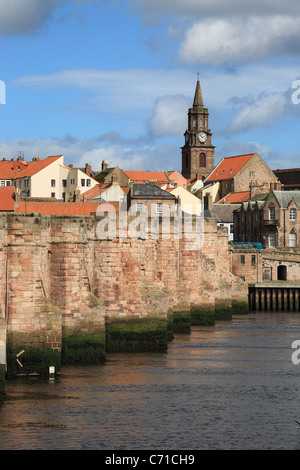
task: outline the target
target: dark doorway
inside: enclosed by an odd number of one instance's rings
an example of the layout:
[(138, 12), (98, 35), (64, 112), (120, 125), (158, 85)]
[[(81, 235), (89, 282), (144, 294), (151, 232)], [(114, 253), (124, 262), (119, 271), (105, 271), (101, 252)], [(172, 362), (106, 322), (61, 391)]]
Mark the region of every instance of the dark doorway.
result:
[(278, 280), (285, 281), (287, 280), (287, 266), (283, 265), (279, 265), (281, 266), (278, 266), (278, 271), (277, 269), (278, 277), (277, 275), (278, 279)]

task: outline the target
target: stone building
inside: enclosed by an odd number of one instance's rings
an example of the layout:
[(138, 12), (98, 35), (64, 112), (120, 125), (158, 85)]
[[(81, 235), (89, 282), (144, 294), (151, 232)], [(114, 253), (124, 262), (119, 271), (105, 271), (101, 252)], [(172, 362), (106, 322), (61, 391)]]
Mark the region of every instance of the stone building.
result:
[(269, 194), (263, 195), (259, 198), (242, 203), (241, 207), (234, 212), (234, 240), (237, 242), (260, 242), (264, 248), (270, 247), (271, 248), (284, 248), (288, 247), (293, 248), (299, 248), (300, 244), (300, 193), (297, 191), (271, 191)]
[(251, 154), (241, 155), (223, 158), (206, 179), (204, 183), (204, 189), (209, 185), (213, 185), (218, 184), (218, 193), (215, 199), (215, 202), (231, 195), (238, 194), (243, 195), (239, 200), (243, 200), (244, 195), (251, 197), (257, 194), (262, 194), (269, 193), (271, 184), (277, 181), (277, 178), (267, 165), (256, 152)]
[(128, 209), (133, 208), (138, 212), (142, 212), (143, 210), (147, 210), (147, 214), (150, 216), (154, 214), (158, 215), (163, 214), (163, 210), (164, 206), (168, 206), (168, 208), (172, 208), (173, 212), (178, 209), (178, 197), (171, 193), (162, 189), (158, 186), (148, 183), (143, 184), (133, 184), (129, 185), (127, 197), (127, 205)]

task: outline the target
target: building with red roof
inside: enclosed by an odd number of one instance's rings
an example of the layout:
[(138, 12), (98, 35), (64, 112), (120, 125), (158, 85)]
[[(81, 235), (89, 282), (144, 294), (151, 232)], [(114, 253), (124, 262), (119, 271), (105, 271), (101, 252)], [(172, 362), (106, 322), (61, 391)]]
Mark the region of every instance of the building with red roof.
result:
[(231, 202), (234, 199), (233, 194), (240, 193), (236, 198), (240, 198), (242, 192), (246, 197), (246, 193), (251, 191), (251, 196), (258, 193), (266, 193), (270, 192), (271, 184), (277, 182), (277, 177), (256, 152), (251, 154), (240, 155), (231, 157), (223, 158), (206, 179), (204, 183), (204, 188), (219, 182), (218, 201), (230, 195)]
[(74, 200), (77, 192), (81, 193), (85, 192), (87, 188), (92, 188), (98, 183), (91, 175), (90, 167), (87, 163), (85, 170), (74, 168), (65, 164), (63, 155), (49, 156), (43, 160), (38, 157), (34, 157), (31, 162), (25, 162), (21, 155), (16, 161), (13, 159), (9, 161), (4, 158), (0, 163), (0, 187), (13, 185), (20, 194), (29, 197), (41, 197), (46, 198), (51, 197), (59, 200), (70, 201)]

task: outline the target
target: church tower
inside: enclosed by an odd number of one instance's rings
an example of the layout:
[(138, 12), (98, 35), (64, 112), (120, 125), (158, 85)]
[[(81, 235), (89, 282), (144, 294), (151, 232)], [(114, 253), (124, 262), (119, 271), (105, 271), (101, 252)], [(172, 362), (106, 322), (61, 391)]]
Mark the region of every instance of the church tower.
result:
[(214, 168), (214, 156), (215, 148), (211, 143), (212, 134), (208, 125), (208, 109), (204, 107), (199, 77), (198, 77), (194, 99), (193, 107), (188, 110), (188, 128), (185, 133), (185, 144), (182, 148), (182, 175), (188, 179), (196, 177), (197, 173), (201, 173), (203, 177), (207, 177)]

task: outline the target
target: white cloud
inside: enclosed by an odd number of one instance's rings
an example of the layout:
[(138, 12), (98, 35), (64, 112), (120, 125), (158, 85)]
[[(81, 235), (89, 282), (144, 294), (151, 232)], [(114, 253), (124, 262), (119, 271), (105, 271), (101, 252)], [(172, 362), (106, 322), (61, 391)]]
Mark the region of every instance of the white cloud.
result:
[(86, 139), (79, 139), (69, 135), (59, 139), (50, 138), (42, 140), (36, 139), (11, 140), (4, 142), (0, 142), (0, 160), (4, 157), (9, 159), (18, 157), (20, 150), (24, 155), (25, 161), (31, 161), (33, 157), (40, 156), (41, 160), (52, 155), (64, 155), (64, 162), (67, 164), (72, 164), (76, 167), (83, 168), (87, 162), (92, 165), (93, 170), (100, 171), (102, 160), (107, 160), (110, 166), (118, 166), (123, 169), (132, 170), (140, 169), (147, 170), (157, 170), (164, 171), (170, 169), (176, 169), (180, 170), (181, 161), (180, 156), (180, 148), (171, 144), (167, 144), (155, 146), (154, 144), (145, 144), (142, 140), (134, 142), (130, 142), (120, 138), (120, 142), (116, 143), (113, 134), (111, 141), (108, 134), (99, 137)]
[(190, 64), (197, 63), (203, 63), (217, 65), (228, 63), (243, 63), (252, 62), (269, 57), (279, 57), (299, 54), (300, 41), (299, 36), (299, 16), (292, 17), (286, 16), (274, 16), (266, 18), (255, 17), (228, 19), (210, 19), (195, 23), (187, 29), (185, 36), (179, 49), (179, 60)]
[(186, 97), (175, 95), (177, 96), (165, 96), (158, 99), (154, 108), (154, 114), (150, 122), (150, 129), (153, 136), (164, 136), (162, 135), (176, 136), (183, 135), (187, 125), (187, 117), (186, 119), (187, 109), (191, 106), (191, 102)]
[(264, 127), (273, 124), (275, 119), (282, 119), (286, 116), (284, 112), (287, 105), (287, 99), (285, 95), (277, 93), (270, 95), (261, 97), (259, 100), (239, 111), (231, 122), (229, 128), (232, 133), (247, 131), (253, 127)]

